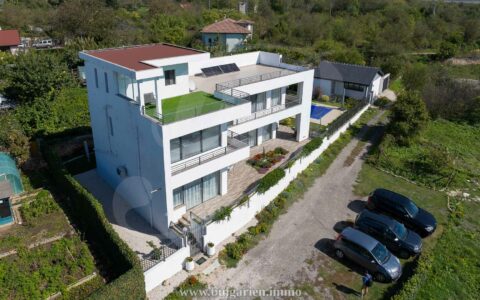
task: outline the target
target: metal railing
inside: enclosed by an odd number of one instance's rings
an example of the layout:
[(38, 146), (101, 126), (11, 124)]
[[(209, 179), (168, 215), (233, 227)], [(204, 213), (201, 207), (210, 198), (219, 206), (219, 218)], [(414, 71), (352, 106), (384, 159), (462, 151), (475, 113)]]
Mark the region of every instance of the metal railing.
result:
[(219, 91), (219, 88), (228, 88), (233, 89), (233, 88), (254, 83), (273, 79), (280, 77), (291, 75), (296, 73), (295, 71), (289, 70), (280, 70), (278, 71), (255, 75), (234, 80), (217, 84), (216, 87), (216, 91)]
[(230, 135), (227, 139), (227, 146), (221, 148), (207, 153), (181, 163), (173, 165), (171, 169), (172, 169), (172, 175), (174, 175), (202, 164), (237, 150), (241, 148), (248, 147), (248, 144), (241, 141)]
[(140, 260), (141, 265), (144, 272), (150, 269), (161, 262), (165, 261), (168, 257), (174, 254), (178, 249), (178, 248), (175, 244), (171, 243), (167, 244), (169, 245), (160, 245), (158, 249), (154, 250)]
[(289, 108), (301, 104), (301, 100), (299, 97), (291, 95), (287, 95), (290, 96), (294, 96), (292, 97), (287, 97), (285, 104), (277, 105), (267, 109), (258, 111), (253, 113), (249, 116), (238, 119), (233, 122), (234, 125), (242, 124), (243, 123), (263, 117)]
[(369, 104), (368, 101), (360, 101), (356, 106), (346, 111), (337, 118), (331, 123), (327, 126), (327, 131), (326, 129), (325, 134), (328, 138), (329, 137), (333, 134), (342, 126), (349, 122), (351, 118), (366, 106)]

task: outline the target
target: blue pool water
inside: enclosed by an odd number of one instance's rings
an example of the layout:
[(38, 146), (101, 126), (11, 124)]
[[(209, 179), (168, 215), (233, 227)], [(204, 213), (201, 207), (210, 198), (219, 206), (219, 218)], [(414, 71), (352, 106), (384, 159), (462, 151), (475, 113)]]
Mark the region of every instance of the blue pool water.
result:
[(332, 108), (324, 107), (323, 106), (311, 105), (311, 118), (319, 120), (328, 113), (332, 110)]

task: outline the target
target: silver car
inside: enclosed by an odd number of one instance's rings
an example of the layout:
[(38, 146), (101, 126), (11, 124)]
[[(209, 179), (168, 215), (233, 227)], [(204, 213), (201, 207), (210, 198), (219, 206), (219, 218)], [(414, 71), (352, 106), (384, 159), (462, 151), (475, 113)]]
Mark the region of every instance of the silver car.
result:
[(392, 254), (390, 252), (384, 245), (372, 237), (360, 231), (347, 226), (337, 238), (334, 244), (335, 254), (338, 258), (342, 259), (346, 257), (368, 270), (374, 277), (376, 281), (384, 282), (395, 281), (402, 275), (402, 267), (398, 258)]

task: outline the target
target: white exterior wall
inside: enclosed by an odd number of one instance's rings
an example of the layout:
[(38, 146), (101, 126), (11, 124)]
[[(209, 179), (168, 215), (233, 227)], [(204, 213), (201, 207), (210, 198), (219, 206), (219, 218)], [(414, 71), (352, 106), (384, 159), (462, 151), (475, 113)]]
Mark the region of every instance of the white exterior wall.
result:
[(331, 96), (332, 86), (332, 82), (329, 80), (327, 80), (315, 78), (314, 81), (314, 89), (316, 88), (320, 88), (322, 95), (324, 95)]
[(180, 249), (170, 256), (164, 261), (159, 263), (150, 269), (144, 272), (145, 282), (145, 288), (147, 293), (154, 289), (156, 287), (160, 285), (165, 280), (173, 276), (182, 270), (184, 266), (186, 258), (190, 256), (190, 247), (188, 246)]

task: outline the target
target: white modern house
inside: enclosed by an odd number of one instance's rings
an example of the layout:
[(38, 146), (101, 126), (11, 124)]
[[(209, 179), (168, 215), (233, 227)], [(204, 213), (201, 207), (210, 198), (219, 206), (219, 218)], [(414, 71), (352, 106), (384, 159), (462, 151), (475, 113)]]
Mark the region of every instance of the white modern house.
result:
[(292, 141), (300, 143), (308, 138), (312, 89), (314, 71), (283, 63), (281, 55), (259, 51), (222, 57), (211, 58), (210, 53), (168, 44), (151, 44), (145, 45), (79, 52), (84, 62), (98, 174), (118, 193), (149, 223), (167, 237), (172, 236), (172, 226), (182, 220), (188, 219), (189, 211), (220, 202), (229, 197), (232, 170), (251, 156), (251, 148), (276, 139), (280, 120), (291, 117), (295, 118), (295, 129), (292, 134)]
[(348, 97), (358, 99), (364, 99), (372, 101), (376, 99), (384, 90), (388, 88), (390, 74), (384, 74), (379, 68), (366, 66), (342, 63), (326, 61), (321, 61), (319, 65), (315, 70), (314, 78), (314, 94), (319, 92), (323, 95), (341, 97)]

